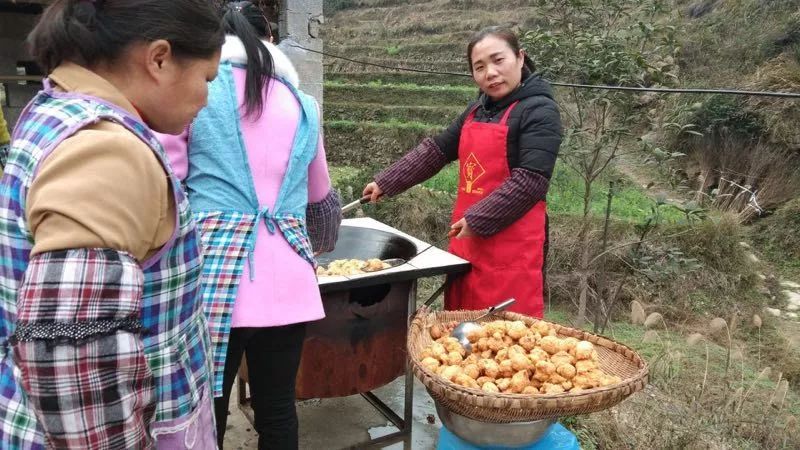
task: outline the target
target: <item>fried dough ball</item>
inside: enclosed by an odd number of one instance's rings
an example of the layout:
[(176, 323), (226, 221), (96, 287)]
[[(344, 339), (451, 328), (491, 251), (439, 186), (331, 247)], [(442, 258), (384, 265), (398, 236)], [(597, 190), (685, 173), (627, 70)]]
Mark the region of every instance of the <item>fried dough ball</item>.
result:
[(442, 326), (438, 324), (434, 324), (430, 329), (430, 333), (431, 337), (435, 340), (439, 339), (444, 336), (444, 332)]
[(477, 364), (470, 364), (468, 365), (467, 365), (463, 368), (464, 374), (475, 380), (476, 380), (480, 377), (481, 371)]
[(509, 352), (507, 348), (503, 348), (497, 352), (495, 358), (495, 360), (499, 363), (507, 359), (509, 359)]
[(504, 360), (499, 363), (499, 376), (503, 378), (510, 378), (514, 373), (513, 365), (511, 360)]
[(521, 321), (515, 321), (511, 322), (507, 325), (507, 335), (513, 339), (517, 340), (523, 337), (529, 331), (525, 323)]
[(496, 361), (489, 359), (481, 359), (478, 365), (486, 376), (496, 379), (498, 377), (500, 370), (498, 363)]
[(505, 345), (504, 341), (500, 338), (493, 337), (489, 339), (489, 348), (492, 352), (496, 353), (500, 351), (501, 350), (505, 349)]
[(553, 373), (547, 381), (548, 383), (555, 384), (561, 384), (564, 382), (568, 380), (557, 373)]
[(459, 385), (470, 388), (479, 389), (481, 388), (474, 379), (462, 373), (455, 377), (454, 382)]
[(510, 389), (515, 393), (521, 393), (526, 387), (530, 385), (530, 381), (529, 379), (527, 370), (522, 370), (517, 372), (512, 376), (511, 381)]
[(463, 369), (459, 366), (445, 366), (440, 375), (443, 378), (449, 381), (454, 381), (457, 376), (463, 374)]
[(564, 364), (573, 364), (574, 360), (573, 356), (568, 353), (564, 351), (560, 351), (552, 356), (551, 355), (550, 360), (554, 365), (558, 366)]
[(524, 354), (514, 354), (510, 360), (512, 365), (512, 368), (517, 371), (524, 370), (531, 368), (531, 362), (529, 358)]
[(482, 337), (474, 344), (473, 345), (473, 349), (476, 349), (482, 352), (489, 350), (490, 339), (487, 337)]
[(500, 391), (505, 391), (509, 389), (511, 384), (511, 379), (509, 378), (501, 378), (496, 380), (494, 384), (495, 384)]
[(503, 337), (503, 341), (506, 347), (510, 346), (514, 343), (514, 339), (507, 335)]
[(478, 378), (477, 377), (476, 381), (479, 385), (483, 386), (486, 383), (494, 383), (495, 379), (491, 377), (487, 376), (482, 376)]
[(523, 389), (522, 394), (528, 395), (532, 395), (540, 393), (539, 392), (539, 390), (535, 387), (531, 385), (527, 386)]
[(542, 321), (538, 321), (531, 326), (531, 330), (536, 332), (540, 334), (541, 336), (545, 336), (549, 334), (550, 328), (550, 327), (546, 322)]
[(538, 343), (539, 347), (546, 351), (548, 353), (552, 355), (558, 353), (560, 350), (560, 342), (557, 337), (551, 336), (545, 336)]
[(579, 341), (579, 340), (573, 337), (568, 337), (561, 340), (561, 351), (569, 353), (572, 355), (575, 348)]
[(480, 356), (483, 359), (492, 359), (493, 355), (493, 352), (490, 350), (486, 350), (481, 353)]
[(435, 358), (431, 357), (425, 357), (421, 362), (422, 365), (428, 369), (432, 371), (434, 371), (441, 365), (439, 360)]
[(461, 353), (454, 351), (453, 351), (448, 354), (447, 359), (447, 364), (451, 365), (457, 365), (461, 363), (463, 361), (463, 357)]
[(488, 337), (488, 335), (486, 331), (483, 327), (471, 331), (467, 336), (467, 340), (468, 339), (470, 343), (474, 343), (478, 341), (479, 339)]
[(440, 343), (443, 344), (448, 353), (455, 352), (460, 353), (462, 357), (466, 356), (466, 351), (462, 345), (461, 345), (457, 339), (447, 336), (449, 337), (444, 337), (439, 340)]
[(525, 335), (519, 339), (519, 345), (524, 349), (529, 352), (535, 348), (537, 343), (537, 339), (534, 334), (529, 333)]
[(590, 372), (596, 368), (596, 363), (592, 360), (580, 360), (575, 363), (575, 367), (578, 374)]
[(556, 371), (559, 375), (568, 380), (573, 378), (576, 376), (577, 372), (576, 368), (570, 364), (562, 364), (556, 367)]
[(544, 383), (541, 390), (539, 391), (545, 394), (551, 394), (549, 395), (563, 393), (565, 392), (564, 388), (560, 385), (548, 383)]
[(561, 383), (562, 388), (566, 391), (570, 391), (571, 390), (573, 386), (571, 381), (568, 380)]
[(529, 358), (533, 364), (535, 364), (540, 361), (549, 361), (549, 354), (545, 351), (537, 347), (532, 350), (529, 354)]
[(592, 353), (594, 352), (594, 348), (593, 344), (587, 341), (581, 341), (576, 344), (575, 349), (575, 357), (579, 360), (585, 360), (592, 359)]
[(492, 382), (487, 382), (482, 385), (481, 389), (486, 392), (493, 393), (498, 393), (501, 391), (500, 390), (496, 384)]

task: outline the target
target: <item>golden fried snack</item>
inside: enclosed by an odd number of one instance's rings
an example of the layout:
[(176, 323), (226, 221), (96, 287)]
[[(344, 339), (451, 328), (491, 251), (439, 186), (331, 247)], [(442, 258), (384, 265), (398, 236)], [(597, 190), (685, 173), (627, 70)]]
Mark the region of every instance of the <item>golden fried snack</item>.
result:
[(491, 359), (483, 359), (479, 361), (478, 365), (485, 375), (494, 379), (498, 377), (500, 369), (498, 363)]
[(476, 380), (477, 381), (479, 385), (483, 385), (484, 383), (491, 382), (493, 383), (496, 380), (492, 377), (491, 377), (483, 375), (483, 376), (478, 377)]
[(476, 380), (480, 377), (481, 373), (481, 371), (477, 364), (469, 364), (464, 367), (464, 374), (475, 380)]
[(447, 380), (459, 385), (488, 392), (525, 395), (575, 393), (619, 383), (621, 378), (606, 373), (600, 368), (598, 351), (591, 342), (579, 340), (573, 337), (559, 337), (556, 332), (556, 326), (540, 321), (527, 328), (523, 321), (510, 321), (496, 320), (483, 324), (480, 330), (469, 334), (473, 352), (468, 354), (457, 340), (448, 335), (457, 322), (433, 325), (429, 331), (435, 341), (421, 352), (422, 365)]
[(564, 388), (560, 385), (548, 383), (544, 383), (540, 392), (551, 395), (552, 394), (558, 394), (563, 393), (565, 392)]
[(574, 363), (578, 374), (586, 373), (591, 371), (595, 369), (596, 365), (595, 361), (591, 360), (581, 360)]
[(576, 376), (577, 372), (576, 368), (570, 364), (564, 364), (557, 366), (556, 371), (558, 374), (568, 380), (573, 378)]
[(528, 333), (528, 329), (525, 323), (521, 321), (510, 322), (507, 326), (507, 335), (513, 339), (518, 340)]
[(441, 365), (439, 360), (435, 358), (431, 357), (427, 357), (422, 360), (422, 365), (432, 371), (434, 371)]
[(492, 382), (487, 382), (482, 385), (481, 389), (486, 392), (493, 393), (498, 393), (501, 391), (500, 390), (496, 384)]
[(527, 386), (523, 389), (522, 394), (527, 395), (531, 395), (538, 394), (539, 390), (535, 387), (530, 385), (528, 386)]
[(593, 344), (587, 341), (581, 341), (576, 344), (575, 349), (575, 357), (579, 360), (583, 360), (592, 359), (592, 355), (594, 351), (594, 347)]
[(560, 351), (552, 356), (551, 355), (550, 360), (554, 365), (558, 366), (564, 364), (574, 364), (574, 357), (568, 353), (564, 351)]
[(519, 345), (529, 352), (535, 348), (538, 340), (536, 336), (532, 333), (528, 333), (519, 339)]
[(529, 379), (527, 370), (522, 370), (517, 372), (512, 376), (511, 381), (510, 389), (515, 393), (522, 393), (523, 390), (531, 384)]
[(463, 374), (463, 369), (459, 366), (445, 366), (440, 375), (443, 378), (449, 381), (454, 381), (457, 376)]
[(501, 378), (496, 380), (494, 384), (495, 384), (500, 391), (505, 391), (509, 389), (511, 384), (511, 379), (509, 378)]
[(558, 338), (554, 336), (544, 336), (538, 343), (539, 347), (546, 351), (548, 354), (552, 355), (558, 353), (561, 349), (560, 342)]

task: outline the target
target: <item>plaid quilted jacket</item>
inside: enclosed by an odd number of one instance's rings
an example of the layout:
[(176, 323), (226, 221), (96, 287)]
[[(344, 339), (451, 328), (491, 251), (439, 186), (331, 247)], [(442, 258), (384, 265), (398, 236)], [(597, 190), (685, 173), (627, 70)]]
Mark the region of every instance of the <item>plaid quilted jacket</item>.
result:
[[(174, 177), (159, 142), (145, 125), (115, 106), (95, 98), (45, 89), (26, 107), (14, 133), (10, 154), (0, 188), (0, 449), (77, 448), (150, 448), (160, 432), (171, 433), (188, 423), (213, 428), (212, 418), (207, 417), (208, 423), (196, 424), (202, 396), (207, 395), (210, 375), (210, 342), (199, 294), (201, 263), (198, 233), (185, 195)], [(177, 207), (176, 230), (170, 242), (148, 261), (138, 262), (127, 254), (107, 249), (79, 249), (47, 253), (31, 258), (32, 238), (26, 223), (26, 194), (42, 160), (62, 141), (90, 123), (103, 119), (121, 124), (151, 147), (169, 172)], [(74, 388), (91, 384), (91, 390)], [(35, 359), (46, 353), (50, 358)]]

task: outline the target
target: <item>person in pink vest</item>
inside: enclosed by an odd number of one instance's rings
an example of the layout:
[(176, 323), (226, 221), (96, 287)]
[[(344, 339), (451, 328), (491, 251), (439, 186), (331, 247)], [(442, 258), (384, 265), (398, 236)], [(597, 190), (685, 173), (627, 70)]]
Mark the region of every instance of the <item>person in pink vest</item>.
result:
[(325, 314), (314, 270), (314, 252), (333, 250), (341, 218), (341, 204), (331, 186), (321, 134), (319, 109), (315, 99), (299, 91), (300, 79), (287, 57), (270, 42), (271, 30), (261, 10), (247, 1), (227, 3), (223, 19), (227, 32), (217, 79), (209, 85), (209, 103), (183, 135), (161, 138), (177, 174), (185, 178), (185, 186), (203, 236), (204, 250), (203, 294), (214, 350), (215, 376), (214, 389), (219, 448), (223, 446), (231, 389), (244, 352), (246, 359), (259, 448), (294, 449), (298, 447), (298, 426), (295, 408), (295, 381), (303, 346), (306, 322), (322, 319)]

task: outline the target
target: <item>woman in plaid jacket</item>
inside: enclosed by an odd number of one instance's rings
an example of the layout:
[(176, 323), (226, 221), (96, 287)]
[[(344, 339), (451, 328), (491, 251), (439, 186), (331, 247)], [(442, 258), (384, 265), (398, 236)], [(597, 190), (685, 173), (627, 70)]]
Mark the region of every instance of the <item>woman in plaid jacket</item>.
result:
[(14, 130), (0, 196), (0, 449), (215, 449), (216, 443), (209, 390), (210, 368), (208, 331), (198, 292), (201, 263), (198, 234), (187, 201), (151, 128), (163, 132), (180, 132), (206, 103), (208, 82), (216, 76), (223, 33), (217, 12), (205, 0), (58, 0), (47, 8), (29, 38), (34, 54), (47, 75), (43, 90), (25, 108)]

